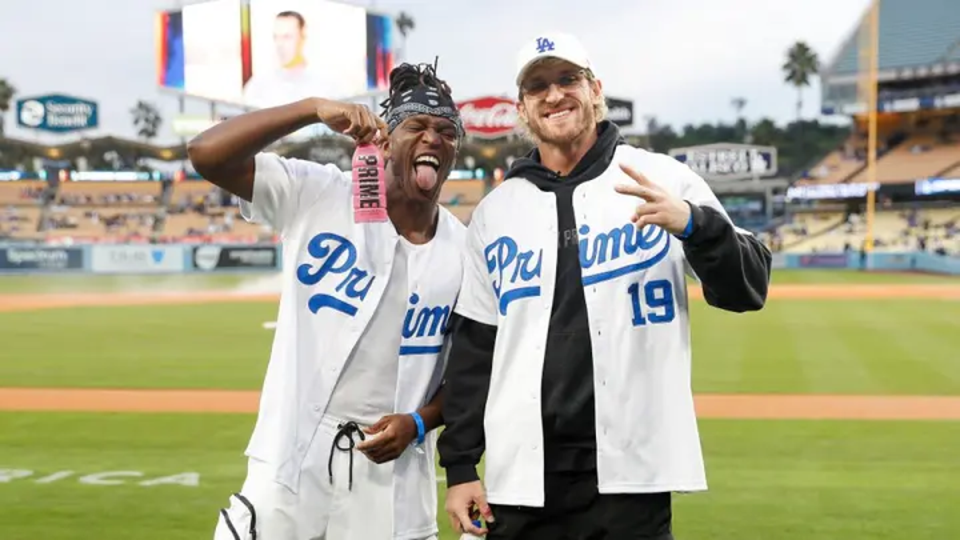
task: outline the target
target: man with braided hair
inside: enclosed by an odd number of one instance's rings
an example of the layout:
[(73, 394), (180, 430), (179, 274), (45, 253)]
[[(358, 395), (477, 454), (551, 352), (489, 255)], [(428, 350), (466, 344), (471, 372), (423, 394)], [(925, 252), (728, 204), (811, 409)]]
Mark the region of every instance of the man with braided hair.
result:
[[(214, 535), (215, 540), (419, 540), (436, 537), (435, 429), (442, 424), (440, 409), (445, 337), (461, 280), (461, 250), (466, 227), (436, 201), (454, 163), (464, 130), (449, 87), (437, 77), (434, 66), (405, 64), (393, 69), (382, 119), (363, 106), (315, 98), (237, 116), (201, 133), (187, 148), (194, 167), (205, 179), (240, 197), (244, 219), (272, 226), (283, 238), (283, 282), (276, 333), (261, 397), (259, 416), (247, 449), (248, 473), (242, 488), (221, 511)], [(388, 222), (359, 223), (354, 220), (351, 176), (334, 166), (284, 158), (263, 149), (280, 138), (317, 121), (362, 143), (375, 142), (384, 156)]]

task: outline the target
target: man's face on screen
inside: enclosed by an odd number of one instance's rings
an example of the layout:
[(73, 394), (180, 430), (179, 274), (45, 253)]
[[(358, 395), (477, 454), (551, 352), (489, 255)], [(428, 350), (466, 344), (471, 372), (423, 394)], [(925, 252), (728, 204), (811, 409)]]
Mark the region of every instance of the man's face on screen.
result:
[(275, 20), (274, 33), (274, 39), (279, 61), (283, 67), (292, 67), (298, 64), (302, 61), (302, 51), (304, 38), (304, 34), (299, 22), (295, 17), (279, 17)]

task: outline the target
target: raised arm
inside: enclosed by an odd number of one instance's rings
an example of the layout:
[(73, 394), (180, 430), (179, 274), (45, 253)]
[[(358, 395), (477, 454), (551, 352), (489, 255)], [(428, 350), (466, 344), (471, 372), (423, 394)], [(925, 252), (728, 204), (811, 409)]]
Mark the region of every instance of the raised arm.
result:
[(734, 225), (720, 202), (705, 180), (685, 165), (675, 164), (684, 185), (683, 197), (691, 207), (690, 228), (683, 242), (684, 253), (688, 264), (700, 282), (706, 302), (715, 308), (738, 313), (761, 310), (765, 305), (771, 276), (772, 255), (765, 245), (753, 234)]
[(716, 196), (704, 180), (689, 167), (668, 156), (662, 155), (653, 174), (679, 186), (678, 193), (674, 194), (627, 165), (620, 166), (637, 183), (617, 185), (616, 190), (621, 193), (633, 195), (645, 200), (647, 204), (639, 205), (632, 220), (641, 227), (650, 224), (659, 226), (681, 239), (687, 266), (700, 281), (707, 304), (733, 313), (761, 310), (766, 302), (770, 278), (772, 256), (768, 249), (751, 233), (735, 226)]
[(363, 143), (373, 140), (379, 128), (385, 135), (386, 127), (382, 120), (362, 105), (338, 102), (320, 98), (309, 98), (285, 105), (263, 109), (233, 117), (210, 128), (190, 141), (187, 148), (189, 158), (195, 169), (203, 178), (248, 202), (252, 202), (256, 163), (255, 156), (271, 144), (284, 137), (314, 123), (325, 123), (333, 130), (353, 137)]

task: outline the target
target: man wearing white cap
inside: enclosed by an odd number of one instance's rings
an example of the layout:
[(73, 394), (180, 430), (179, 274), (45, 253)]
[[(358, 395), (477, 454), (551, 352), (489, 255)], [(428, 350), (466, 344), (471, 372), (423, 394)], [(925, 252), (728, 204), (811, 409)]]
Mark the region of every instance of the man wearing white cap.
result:
[[(437, 445), (448, 483), (446, 508), (456, 529), (497, 539), (672, 539), (671, 493), (707, 489), (692, 394), (689, 306), (685, 272), (698, 279), (708, 305), (734, 312), (757, 311), (765, 304), (772, 255), (754, 235), (735, 227), (706, 182), (687, 166), (666, 155), (630, 147), (607, 119), (603, 92), (585, 48), (573, 35), (547, 32), (521, 47), (517, 63), (518, 118), (537, 148), (513, 164), (504, 181), (476, 207), (469, 226), (462, 287), (456, 309), (443, 413), (447, 426)], [(482, 484), (475, 469), (485, 453), (485, 476)], [(477, 511), (486, 523), (471, 522)]]

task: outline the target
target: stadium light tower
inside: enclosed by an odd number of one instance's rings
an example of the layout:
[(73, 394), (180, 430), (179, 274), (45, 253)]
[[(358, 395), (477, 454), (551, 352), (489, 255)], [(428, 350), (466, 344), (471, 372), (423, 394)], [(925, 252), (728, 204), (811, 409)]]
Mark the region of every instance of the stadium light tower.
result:
[(874, 240), (874, 225), (876, 198), (876, 190), (872, 188), (876, 181), (877, 138), (878, 76), (879, 20), (880, 0), (871, 0), (864, 23), (861, 27), (859, 48), (860, 64), (860, 85), (861, 99), (866, 105), (868, 135), (866, 179), (868, 187), (866, 191), (866, 230), (864, 250), (868, 253), (872, 253)]

